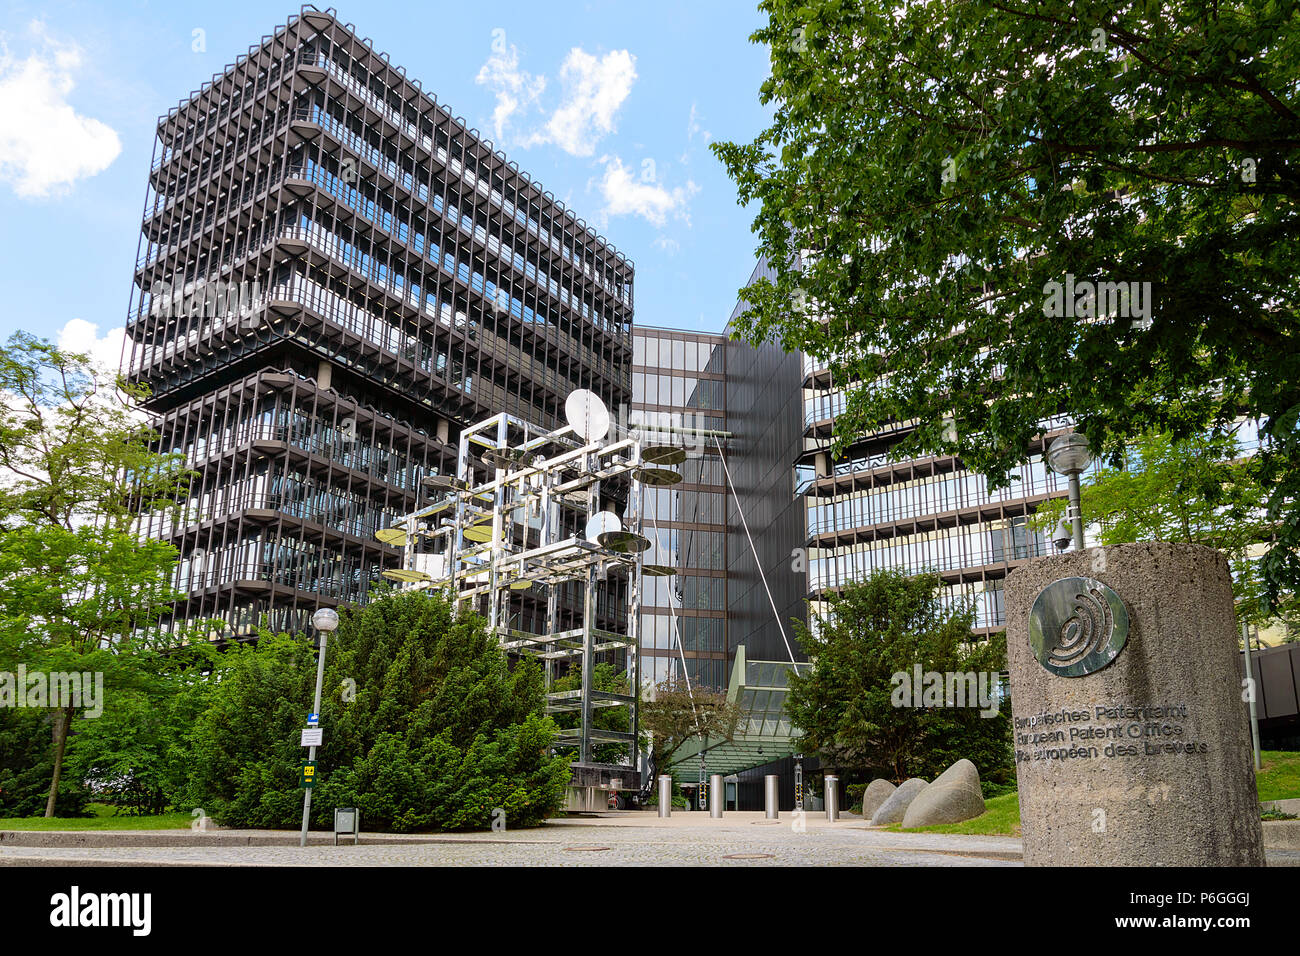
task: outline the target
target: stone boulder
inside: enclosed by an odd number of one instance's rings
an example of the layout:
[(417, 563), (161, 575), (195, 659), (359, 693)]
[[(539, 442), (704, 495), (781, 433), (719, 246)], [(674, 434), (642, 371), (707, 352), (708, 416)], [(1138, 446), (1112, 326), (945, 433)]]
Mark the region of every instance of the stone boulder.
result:
[(907, 809), (917, 795), (927, 787), (927, 781), (919, 778), (911, 778), (896, 788), (873, 814), (870, 821), (872, 826), (878, 826), (901, 822)]
[(882, 778), (873, 779), (864, 792), (862, 810), (862, 818), (869, 821), (873, 815), (897, 788), (893, 783)]
[(902, 820), (902, 828), (908, 828), (960, 822), (983, 814), (986, 810), (977, 769), (970, 760), (960, 759), (946, 770), (915, 797), (907, 807)]

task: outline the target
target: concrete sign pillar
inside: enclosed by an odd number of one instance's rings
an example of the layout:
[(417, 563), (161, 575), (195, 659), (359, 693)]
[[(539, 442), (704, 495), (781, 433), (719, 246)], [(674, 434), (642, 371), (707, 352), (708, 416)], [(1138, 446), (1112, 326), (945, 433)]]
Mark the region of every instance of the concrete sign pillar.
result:
[(1261, 825), (1242, 684), (1237, 669), (1238, 645), (1228, 564), (1219, 552), (1199, 546), (1155, 542), (1094, 548), (1036, 560), (1014, 571), (1006, 580), (1007, 635), (1015, 754), (1026, 865), (1109, 865), (1264, 866)]

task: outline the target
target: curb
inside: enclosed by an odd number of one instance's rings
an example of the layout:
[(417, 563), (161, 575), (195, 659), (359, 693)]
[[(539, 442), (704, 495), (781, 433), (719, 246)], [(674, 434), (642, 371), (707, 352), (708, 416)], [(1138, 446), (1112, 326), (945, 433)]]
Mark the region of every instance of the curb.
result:
[[(32, 831), (0, 830), (0, 847), (55, 848), (168, 847), (214, 847), (299, 846), (299, 834), (207, 831)], [(444, 842), (447, 838), (434, 835), (397, 836), (378, 834), (369, 835), (361, 834), (360, 845), (397, 845)], [(333, 833), (315, 832), (308, 835), (308, 846), (334, 846)], [(340, 838), (339, 846), (353, 846), (351, 836)]]
[(1300, 820), (1282, 820), (1280, 821), (1263, 821), (1263, 842), (1266, 850), (1293, 850), (1300, 851)]

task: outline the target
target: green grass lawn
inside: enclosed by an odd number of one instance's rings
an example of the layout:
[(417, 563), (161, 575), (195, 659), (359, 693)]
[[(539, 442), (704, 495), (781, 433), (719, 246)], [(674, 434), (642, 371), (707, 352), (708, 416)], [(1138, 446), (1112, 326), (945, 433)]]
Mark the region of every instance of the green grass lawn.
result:
[[(112, 806), (92, 803), (88, 805), (89, 816), (46, 819), (42, 817), (0, 818), (0, 830), (67, 830), (74, 831), (188, 829), (194, 820), (189, 812), (173, 812), (156, 816), (138, 816), (118, 815)], [(925, 832), (982, 835), (1020, 835), (1019, 795), (1012, 793), (987, 800), (985, 814), (960, 823), (931, 826), (904, 831), (897, 823), (887, 829), (897, 832)], [(1300, 797), (1300, 753), (1290, 752), (1262, 751), (1262, 768), (1257, 777), (1260, 800), (1274, 800)]]
[(86, 807), (91, 816), (77, 817), (59, 817), (48, 819), (42, 817), (0, 818), (0, 830), (55, 831), (146, 830), (173, 829), (189, 829), (193, 820), (189, 812), (175, 812), (152, 816), (117, 815), (115, 808), (104, 804), (91, 803)]
[[(960, 823), (915, 828), (904, 831), (898, 823), (887, 828), (899, 832), (925, 832), (982, 835), (1020, 835), (1020, 820), (1018, 794), (1012, 793), (987, 800), (985, 814)], [(1294, 798), (1300, 797), (1300, 753), (1290, 752), (1261, 751), (1262, 768), (1256, 776), (1260, 801)]]
[(1300, 798), (1300, 753), (1290, 752), (1262, 751), (1261, 756), (1262, 769), (1257, 774), (1259, 797), (1261, 801)]
[(902, 832), (925, 832), (982, 835), (1020, 835), (1020, 819), (1018, 793), (1009, 793), (985, 801), (986, 812), (980, 816), (959, 823), (938, 825), (902, 830), (901, 824), (894, 824), (888, 827), (889, 831)]

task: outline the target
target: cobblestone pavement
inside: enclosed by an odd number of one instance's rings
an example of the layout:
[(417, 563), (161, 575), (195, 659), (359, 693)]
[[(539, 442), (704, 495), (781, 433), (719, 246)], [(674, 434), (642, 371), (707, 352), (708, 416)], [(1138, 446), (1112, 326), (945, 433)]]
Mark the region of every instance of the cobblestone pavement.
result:
[(701, 814), (679, 813), (665, 821), (645, 813), (626, 813), (615, 816), (557, 820), (540, 829), (487, 833), (421, 836), (396, 844), (348, 846), (203, 846), (203, 834), (194, 834), (191, 846), (131, 846), (129, 835), (117, 846), (0, 846), (0, 865), (266, 865), (277, 866), (606, 865), (800, 865), (1010, 866), (1020, 864), (1020, 841), (1013, 838), (891, 833), (869, 829), (859, 820), (848, 819), (832, 825), (810, 816), (804, 831), (795, 830), (788, 815), (775, 823), (761, 820), (761, 814), (731, 814), (719, 822)]
[[(872, 829), (851, 815), (832, 825), (819, 815), (809, 814), (801, 832), (788, 813), (774, 824), (759, 813), (730, 813), (722, 820), (711, 820), (705, 813), (677, 813), (663, 821), (651, 812), (624, 812), (553, 820), (538, 829), (462, 834), (363, 834), (361, 846), (320, 844), (300, 849), (296, 831), (217, 830), (209, 834), (186, 831), (0, 832), (0, 866), (231, 866), (569, 866), (612, 865), (688, 866), (1021, 866), (1021, 841), (1012, 837), (901, 833)], [(1300, 866), (1299, 851), (1271, 849), (1267, 854), (1269, 867)], [(330, 834), (313, 831), (315, 841), (330, 841)]]

